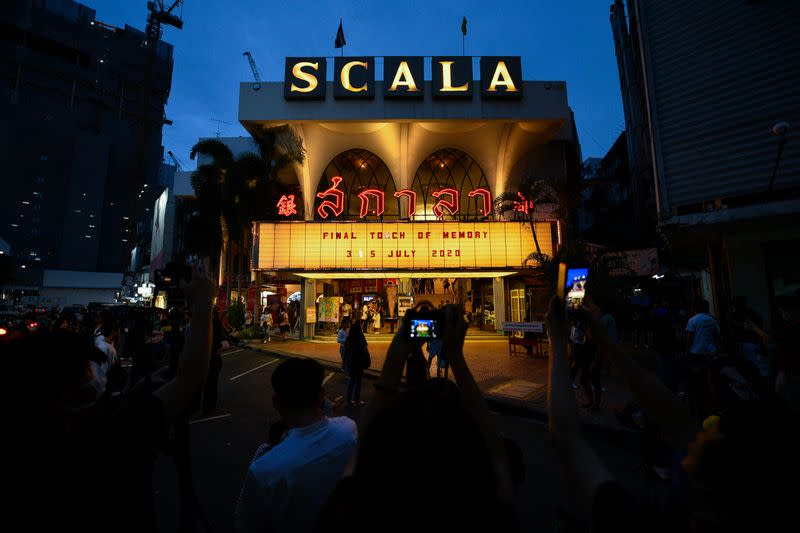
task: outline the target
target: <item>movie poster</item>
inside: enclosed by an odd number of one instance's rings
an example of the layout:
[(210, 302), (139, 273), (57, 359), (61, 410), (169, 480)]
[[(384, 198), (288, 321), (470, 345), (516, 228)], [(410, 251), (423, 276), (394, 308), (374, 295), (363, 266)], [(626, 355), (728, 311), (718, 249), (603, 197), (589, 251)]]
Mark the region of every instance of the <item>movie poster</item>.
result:
[(323, 297), (319, 299), (319, 306), (317, 320), (320, 322), (329, 322), (338, 323), (340, 319), (339, 316), (339, 311), (340, 297), (336, 296), (337, 297)]

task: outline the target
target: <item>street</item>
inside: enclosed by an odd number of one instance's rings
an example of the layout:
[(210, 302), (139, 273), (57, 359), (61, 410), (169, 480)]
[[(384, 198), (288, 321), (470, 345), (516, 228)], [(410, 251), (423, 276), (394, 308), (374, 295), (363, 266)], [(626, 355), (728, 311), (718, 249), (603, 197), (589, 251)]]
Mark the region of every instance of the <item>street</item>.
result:
[[(207, 418), (193, 418), (190, 426), (194, 480), (199, 501), (211, 531), (220, 532), (230, 531), (236, 499), (248, 465), (257, 446), (266, 440), (267, 422), (278, 417), (271, 403), (270, 376), (282, 359), (259, 352), (235, 347), (223, 354), (223, 368), (220, 378), (220, 409)], [(519, 445), (523, 453), (526, 479), (519, 489), (518, 502), (522, 531), (552, 530), (557, 509), (564, 509), (574, 516), (578, 516), (545, 427), (540, 421), (495, 413), (500, 431)], [(586, 435), (591, 444), (610, 469), (636, 495), (646, 494), (653, 488), (645, 478), (636, 434), (588, 431)], [(156, 464), (154, 479), (155, 499), (160, 531), (175, 531), (178, 527), (178, 494), (174, 467), (171, 457), (161, 456)], [(343, 374), (326, 369), (325, 385), (328, 398), (335, 402), (334, 416), (346, 415), (358, 420), (360, 411), (356, 409), (346, 410), (342, 397), (345, 392), (345, 382)], [(368, 402), (372, 394), (371, 382), (365, 379), (362, 398)], [(420, 487), (420, 505), (435, 505)], [(436, 452), (431, 452), (431, 468), (435, 468)]]

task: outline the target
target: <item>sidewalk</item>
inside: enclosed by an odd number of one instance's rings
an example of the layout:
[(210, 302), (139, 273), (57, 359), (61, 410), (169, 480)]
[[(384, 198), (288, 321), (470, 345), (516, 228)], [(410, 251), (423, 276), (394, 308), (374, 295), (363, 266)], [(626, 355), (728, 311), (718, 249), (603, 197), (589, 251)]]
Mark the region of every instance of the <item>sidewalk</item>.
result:
[[(504, 337), (491, 336), (487, 338), (467, 338), (464, 347), (464, 357), (485, 397), (493, 410), (535, 418), (542, 421), (546, 421), (546, 400), (548, 359), (531, 358), (524, 355), (509, 355), (508, 342)], [(331, 370), (342, 371), (338, 345), (334, 339), (326, 338), (302, 341), (293, 339), (282, 341), (279, 337), (266, 344), (259, 341), (243, 341), (248, 348), (281, 357), (293, 356), (314, 358)], [(628, 431), (616, 420), (615, 411), (623, 406), (630, 398), (626, 389), (612, 376), (603, 375), (602, 384), (608, 390), (603, 393), (603, 409), (597, 410), (580, 409), (580, 415), (585, 425), (600, 429), (616, 431)], [(372, 364), (366, 375), (370, 377), (377, 377), (382, 367), (392, 335), (368, 335)], [(576, 393), (578, 403), (585, 402), (583, 390)], [(430, 372), (434, 372), (435, 363)]]

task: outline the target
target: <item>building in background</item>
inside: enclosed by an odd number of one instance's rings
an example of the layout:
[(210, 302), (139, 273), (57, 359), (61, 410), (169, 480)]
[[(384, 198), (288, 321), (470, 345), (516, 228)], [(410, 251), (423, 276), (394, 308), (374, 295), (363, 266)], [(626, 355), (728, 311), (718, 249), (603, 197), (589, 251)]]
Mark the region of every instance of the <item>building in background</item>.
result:
[[(255, 137), (264, 128), (288, 124), (302, 140), (307, 155), (304, 162), (286, 170), (299, 192), (291, 197), (264, 198), (281, 206), (281, 221), (256, 223), (253, 270), (269, 284), (287, 288), (284, 293), (300, 292), (305, 336), (338, 326), (340, 301), (360, 307), (379, 300), (384, 307), (381, 325), (393, 325), (404, 308), (403, 302), (427, 300), (434, 304), (463, 303), (470, 319), (470, 332), (499, 332), (504, 321), (536, 320), (544, 315), (552, 289), (546, 285), (535, 260), (528, 261), (538, 244), (543, 254), (552, 256), (562, 240), (558, 220), (546, 219), (535, 222), (536, 241), (530, 226), (495, 213), (493, 200), (504, 193), (524, 193), (529, 179), (567, 180), (572, 169), (579, 180), (580, 151), (564, 81), (524, 81), (519, 67), (511, 91), (504, 87), (501, 94), (489, 87), (493, 72), (514, 62), (514, 58), (435, 58), (430, 58), (433, 79), (423, 79), (423, 58), (383, 58), (388, 74), (381, 80), (360, 78), (355, 88), (343, 86), (344, 74), (326, 80), (323, 58), (287, 58), (287, 74), (295, 70), (292, 64), (319, 69), (319, 79), (298, 89), (295, 80), (240, 85), (239, 120)], [(334, 68), (373, 73), (374, 58), (334, 58)], [(515, 203), (519, 212), (537, 209), (522, 195)], [(392, 94), (404, 72), (407, 83), (405, 95)], [(459, 79), (450, 67), (457, 63)]]
[[(38, 296), (35, 300), (36, 304), (46, 306), (87, 305), (93, 303), (113, 303), (119, 300), (122, 281), (122, 274), (118, 273), (54, 270), (45, 269), (43, 274), (43, 278)], [(32, 298), (23, 298), (20, 303), (34, 303)]]
[[(800, 143), (795, 130), (800, 126), (800, 102), (798, 98), (800, 43), (796, 33), (800, 22), (800, 7), (792, 1), (732, 2), (722, 5), (713, 2), (637, 0), (617, 1), (611, 6), (611, 22), (616, 45), (628, 134), (631, 172), (643, 176), (633, 184), (644, 186), (644, 179), (651, 171), (659, 225), (671, 252), (671, 269), (694, 274), (700, 295), (711, 301), (716, 314), (724, 326), (733, 302), (750, 307), (763, 316), (767, 324), (776, 317), (775, 305), (800, 287), (800, 222)], [(648, 205), (643, 195), (637, 203)]]
[(159, 169), (162, 162), (161, 129), (164, 122), (164, 108), (169, 94), (173, 67), (172, 46), (160, 40), (150, 57), (144, 33), (131, 27), (115, 28), (96, 20), (95, 10), (70, 0), (10, 0), (0, 9), (0, 76), (6, 89), (0, 97), (0, 156), (4, 165), (4, 205), (0, 212), (0, 236), (11, 245), (17, 269), (15, 277), (21, 286), (42, 286), (44, 270), (123, 273), (128, 265), (129, 253), (137, 238), (136, 222), (159, 194)]

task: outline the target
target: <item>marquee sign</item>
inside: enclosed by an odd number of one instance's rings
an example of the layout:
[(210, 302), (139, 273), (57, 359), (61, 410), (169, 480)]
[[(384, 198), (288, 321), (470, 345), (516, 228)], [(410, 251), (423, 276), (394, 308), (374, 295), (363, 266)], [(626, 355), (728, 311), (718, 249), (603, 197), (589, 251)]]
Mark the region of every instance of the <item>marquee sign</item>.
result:
[[(334, 57), (333, 93), (334, 99), (374, 99), (376, 92), (376, 57)], [(476, 81), (473, 74), (472, 57), (458, 56), (435, 56), (430, 59), (432, 78), (432, 96), (438, 99), (471, 99)], [(288, 100), (324, 100), (326, 95), (326, 81), (327, 61), (325, 57), (288, 57), (285, 64), (284, 97)], [(425, 96), (424, 58), (417, 56), (394, 56), (383, 58), (383, 98), (419, 99)], [(480, 91), (482, 98), (518, 98), (522, 96), (521, 60), (519, 56), (480, 57)]]
[[(342, 176), (333, 176), (331, 180), (331, 186), (327, 189), (316, 194), (316, 197), (323, 200), (317, 207), (317, 213), (322, 219), (326, 219), (330, 216), (337, 217), (344, 211), (345, 194), (339, 187), (343, 180)], [(356, 194), (360, 201), (359, 217), (364, 218), (369, 215), (381, 216), (385, 209), (385, 192), (376, 188), (367, 188)], [(442, 219), (446, 211), (448, 215), (455, 216), (459, 211), (459, 193), (457, 189), (449, 187), (432, 191), (431, 195), (438, 200), (432, 209), (437, 219)], [(484, 217), (488, 217), (492, 212), (492, 203), (490, 190), (483, 188), (478, 188), (468, 192), (468, 198), (479, 196), (483, 199), (482, 206), (479, 211)], [(408, 218), (413, 217), (416, 211), (416, 192), (409, 189), (402, 189), (392, 194), (396, 198), (407, 197), (409, 201), (406, 208)], [(286, 207), (287, 203), (287, 196), (282, 196), (277, 205), (280, 215), (289, 216), (296, 213), (296, 210), (289, 212)], [(370, 198), (374, 199), (375, 207), (370, 214)], [(291, 206), (294, 206), (294, 196), (290, 195)], [(522, 194), (518, 193), (519, 197), (524, 200)], [(515, 211), (518, 203), (515, 202)]]
[[(518, 222), (493, 221), (485, 222), (300, 222), (255, 223), (254, 255), (254, 269), (272, 271), (281, 270), (304, 271), (327, 270), (420, 270), (520, 268), (528, 255), (536, 249), (529, 225)], [(534, 224), (543, 254), (553, 255), (551, 223), (543, 222)]]

